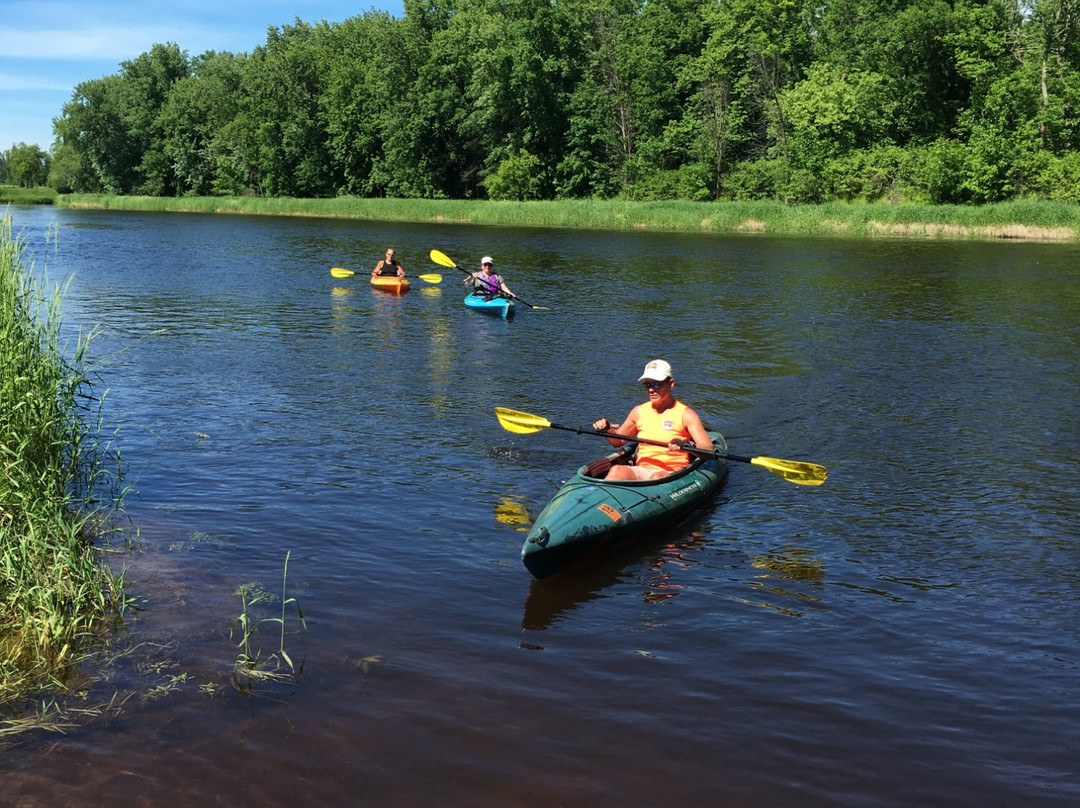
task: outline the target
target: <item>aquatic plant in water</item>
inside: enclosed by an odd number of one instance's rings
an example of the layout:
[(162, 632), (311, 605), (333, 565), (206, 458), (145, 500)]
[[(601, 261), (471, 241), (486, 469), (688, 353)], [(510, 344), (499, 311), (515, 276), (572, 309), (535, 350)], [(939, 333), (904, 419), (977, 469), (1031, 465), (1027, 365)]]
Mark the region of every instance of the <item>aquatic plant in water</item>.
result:
[[(297, 669), (285, 648), (286, 613), (289, 605), (295, 605), (300, 625), (307, 628), (299, 602), (293, 597), (286, 597), (288, 569), (291, 554), (290, 550), (286, 555), (282, 580), (280, 617), (256, 617), (252, 610), (257, 606), (274, 601), (275, 596), (253, 583), (243, 584), (236, 591), (241, 600), (241, 613), (234, 619), (229, 636), (234, 638), (239, 635), (238, 646), (240, 650), (236, 660), (236, 672), (250, 678), (279, 678), (286, 675), (286, 666), (289, 674), (295, 674)], [(260, 627), (267, 624), (276, 624), (279, 629), (278, 649), (265, 660), (261, 660), (262, 651), (254, 647), (253, 638)]]

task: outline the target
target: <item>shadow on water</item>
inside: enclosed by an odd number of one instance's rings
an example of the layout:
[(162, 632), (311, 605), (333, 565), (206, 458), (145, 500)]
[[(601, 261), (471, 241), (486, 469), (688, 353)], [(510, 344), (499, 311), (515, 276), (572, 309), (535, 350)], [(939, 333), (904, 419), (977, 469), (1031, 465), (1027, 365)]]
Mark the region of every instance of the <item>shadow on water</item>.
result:
[[(707, 534), (699, 530), (706, 514), (700, 514), (679, 527), (666, 530), (627, 546), (586, 559), (548, 578), (531, 581), (524, 607), (522, 630), (544, 631), (590, 602), (607, 597), (606, 591), (621, 583), (631, 582), (639, 591), (642, 601), (653, 603), (674, 598), (679, 594), (680, 586), (671, 580), (670, 567), (677, 566), (691, 567), (701, 563), (700, 553), (711, 543)], [(521, 647), (542, 648), (523, 641)]]

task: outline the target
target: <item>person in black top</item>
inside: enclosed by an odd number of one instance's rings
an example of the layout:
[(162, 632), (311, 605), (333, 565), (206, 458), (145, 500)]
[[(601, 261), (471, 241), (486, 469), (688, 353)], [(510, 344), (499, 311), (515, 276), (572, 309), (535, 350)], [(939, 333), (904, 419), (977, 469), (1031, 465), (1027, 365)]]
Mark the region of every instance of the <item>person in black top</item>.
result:
[(395, 258), (395, 251), (392, 247), (386, 250), (385, 257), (378, 262), (372, 272), (371, 278), (382, 276), (391, 276), (396, 275), (401, 278), (405, 278), (406, 274), (403, 267)]

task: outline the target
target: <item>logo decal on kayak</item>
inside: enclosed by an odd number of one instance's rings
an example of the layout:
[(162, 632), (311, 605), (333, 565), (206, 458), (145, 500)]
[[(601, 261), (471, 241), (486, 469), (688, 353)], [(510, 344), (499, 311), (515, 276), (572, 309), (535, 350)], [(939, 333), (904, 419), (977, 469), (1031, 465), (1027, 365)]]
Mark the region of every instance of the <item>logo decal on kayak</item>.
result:
[(621, 513), (609, 505), (605, 503), (597, 506), (600, 511), (614, 521), (618, 521), (621, 517)]
[(699, 490), (701, 487), (700, 483), (696, 482), (670, 493), (669, 498), (674, 500), (689, 492)]

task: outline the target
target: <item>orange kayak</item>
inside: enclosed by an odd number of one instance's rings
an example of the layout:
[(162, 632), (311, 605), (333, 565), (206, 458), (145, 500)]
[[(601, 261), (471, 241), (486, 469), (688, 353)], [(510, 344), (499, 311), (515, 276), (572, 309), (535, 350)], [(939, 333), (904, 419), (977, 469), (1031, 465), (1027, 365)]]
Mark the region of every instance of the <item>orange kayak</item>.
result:
[(395, 276), (377, 276), (371, 279), (371, 286), (393, 294), (402, 294), (410, 288), (409, 279)]

